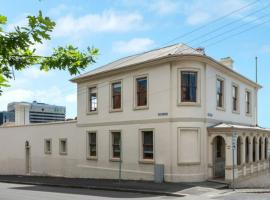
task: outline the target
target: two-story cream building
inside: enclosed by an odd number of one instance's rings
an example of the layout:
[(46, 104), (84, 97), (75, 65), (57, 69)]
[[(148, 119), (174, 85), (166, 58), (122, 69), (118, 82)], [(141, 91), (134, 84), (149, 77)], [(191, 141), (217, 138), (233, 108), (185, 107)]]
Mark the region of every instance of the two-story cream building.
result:
[(257, 94), (261, 86), (234, 71), (232, 58), (225, 58), (218, 61), (204, 54), (203, 49), (193, 49), (183, 44), (178, 44), (120, 59), (70, 80), (77, 84), (77, 121), (0, 128), (0, 141), (0, 166), (6, 166), (0, 169), (0, 174), (25, 174), (93, 178), (118, 178), (121, 159), (121, 177), (125, 179), (134, 179), (153, 180), (155, 175), (154, 171), (155, 165), (164, 165), (164, 175), (165, 181), (173, 182), (194, 181), (201, 181), (214, 178), (232, 179), (233, 162), (232, 157), (232, 135), (236, 133), (237, 137), (235, 156), (235, 178), (245, 177), (268, 168), (268, 155), (270, 131), (257, 126)]

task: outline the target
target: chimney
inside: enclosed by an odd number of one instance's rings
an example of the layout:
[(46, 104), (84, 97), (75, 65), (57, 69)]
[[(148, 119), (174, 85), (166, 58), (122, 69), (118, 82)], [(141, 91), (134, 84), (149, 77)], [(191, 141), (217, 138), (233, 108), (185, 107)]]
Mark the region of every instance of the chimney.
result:
[(196, 51), (202, 55), (205, 55), (205, 49), (203, 47), (199, 47), (195, 49)]
[(224, 57), (226, 58), (221, 58), (220, 61), (220, 63), (226, 66), (231, 69), (233, 69), (233, 64), (234, 62), (232, 58), (230, 57)]

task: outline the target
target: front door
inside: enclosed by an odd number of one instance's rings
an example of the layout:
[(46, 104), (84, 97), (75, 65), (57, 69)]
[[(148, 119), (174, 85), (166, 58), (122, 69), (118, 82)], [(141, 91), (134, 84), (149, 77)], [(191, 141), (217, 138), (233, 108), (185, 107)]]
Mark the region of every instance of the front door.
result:
[(220, 136), (217, 136), (214, 140), (214, 146), (213, 144), (214, 152), (213, 150), (214, 154), (214, 177), (217, 178), (224, 178), (225, 176), (225, 143), (224, 139)]

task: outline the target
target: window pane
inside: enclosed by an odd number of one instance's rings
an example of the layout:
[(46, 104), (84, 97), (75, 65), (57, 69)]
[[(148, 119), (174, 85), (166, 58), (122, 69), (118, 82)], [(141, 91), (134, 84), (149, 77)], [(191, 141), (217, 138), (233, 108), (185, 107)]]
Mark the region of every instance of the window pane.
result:
[(97, 88), (95, 87), (91, 88), (89, 88), (89, 111), (92, 112), (97, 110)]
[(136, 81), (137, 87), (136, 85), (137, 97), (137, 106), (146, 106), (147, 104), (147, 77), (142, 77), (144, 78), (137, 78)]
[(121, 107), (121, 82), (116, 82), (118, 83), (113, 83), (112, 86), (112, 105), (113, 109), (120, 109)]
[(184, 102), (196, 102), (197, 98), (197, 72), (181, 72), (181, 101)]
[(153, 159), (153, 132), (151, 131), (144, 131), (143, 134), (143, 158), (146, 159)]
[(112, 157), (115, 158), (120, 158), (121, 152), (121, 145), (120, 147), (121, 143), (120, 145), (121, 141), (121, 133), (119, 132), (112, 132)]
[(224, 85), (222, 80), (217, 79), (216, 88), (217, 86), (217, 107), (223, 107), (223, 97)]

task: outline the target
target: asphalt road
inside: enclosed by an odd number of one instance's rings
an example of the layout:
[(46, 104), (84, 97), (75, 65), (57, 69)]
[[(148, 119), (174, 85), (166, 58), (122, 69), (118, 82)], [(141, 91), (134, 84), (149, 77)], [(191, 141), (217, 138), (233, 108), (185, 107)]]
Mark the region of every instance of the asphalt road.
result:
[(179, 197), (157, 196), (135, 193), (120, 192), (106, 191), (97, 190), (77, 189), (64, 188), (56, 187), (34, 186), (27, 185), (15, 184), (0, 183), (0, 200), (70, 200), (90, 200), (123, 199), (135, 199), (157, 200), (161, 199), (166, 200), (172, 200), (176, 199), (187, 200), (200, 200), (204, 199), (223, 200), (261, 200), (270, 200), (270, 193), (236, 193), (229, 191), (208, 192), (207, 194), (202, 194), (198, 193), (191, 194), (184, 197)]

